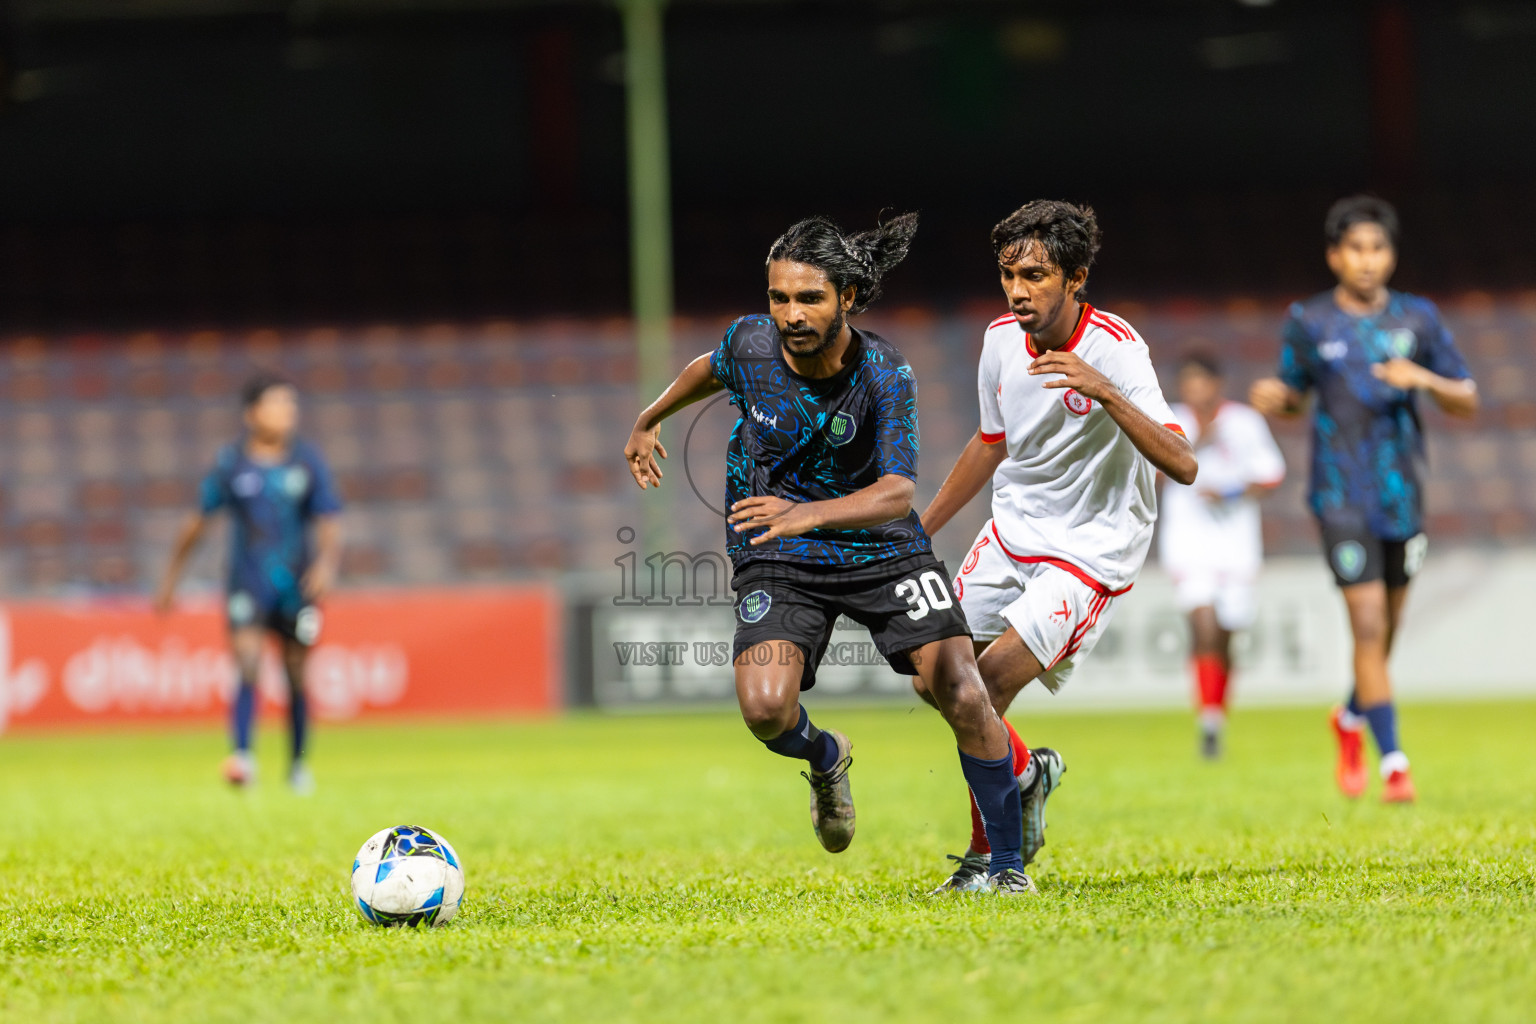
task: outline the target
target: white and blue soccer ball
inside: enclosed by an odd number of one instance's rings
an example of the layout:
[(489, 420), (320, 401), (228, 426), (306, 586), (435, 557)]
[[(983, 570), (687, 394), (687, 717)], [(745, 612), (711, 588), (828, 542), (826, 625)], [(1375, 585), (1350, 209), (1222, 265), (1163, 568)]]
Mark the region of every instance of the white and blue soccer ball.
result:
[(455, 916), (464, 892), (464, 878), (457, 853), (443, 837), (427, 828), (405, 825), (383, 829), (363, 844), (353, 863), (351, 882), (356, 908), (367, 922), (382, 926), (444, 925)]

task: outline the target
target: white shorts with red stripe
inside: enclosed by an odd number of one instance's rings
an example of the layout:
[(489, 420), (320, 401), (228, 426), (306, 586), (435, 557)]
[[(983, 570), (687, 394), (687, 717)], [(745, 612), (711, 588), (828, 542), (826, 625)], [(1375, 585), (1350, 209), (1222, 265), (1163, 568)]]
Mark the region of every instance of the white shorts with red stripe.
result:
[(1108, 624), (1115, 599), (1126, 591), (1112, 592), (1086, 575), (1080, 568), (1059, 560), (1019, 559), (1005, 551), (990, 520), (983, 527), (962, 565), (953, 587), (976, 640), (994, 640), (1011, 626), (1045, 669), (1039, 679), (1052, 693), (1059, 691), (1097, 643)]

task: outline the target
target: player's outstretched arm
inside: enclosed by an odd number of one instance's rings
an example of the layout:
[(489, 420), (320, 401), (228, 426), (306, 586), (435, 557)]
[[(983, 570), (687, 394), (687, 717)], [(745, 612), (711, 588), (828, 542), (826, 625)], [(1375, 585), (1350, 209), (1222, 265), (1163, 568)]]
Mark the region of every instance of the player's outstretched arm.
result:
[(753, 496), (734, 503), (727, 520), (738, 533), (761, 528), (764, 532), (751, 538), (750, 543), (755, 546), (777, 537), (796, 537), (813, 530), (851, 530), (879, 525), (906, 516), (910, 511), (916, 484), (909, 478), (898, 474), (886, 474), (872, 484), (841, 498), (810, 502), (794, 502), (774, 496)]
[(666, 458), (667, 454), (659, 439), (660, 424), (673, 413), (722, 389), (725, 385), (714, 376), (709, 353), (692, 360), (659, 398), (644, 410), (638, 418), (625, 447), (626, 462), (639, 487), (658, 486), (663, 475), (655, 456)]
[(1073, 389), (1086, 397), (1095, 400), (1126, 434), (1140, 453), (1156, 468), (1178, 483), (1188, 485), (1194, 483), (1198, 470), (1198, 464), (1192, 447), (1186, 438), (1150, 417), (1134, 403), (1107, 377), (1073, 353), (1055, 350), (1045, 353), (1030, 365), (1030, 375), (1059, 374), (1063, 376), (1044, 382), (1044, 388)]
[(988, 442), (979, 427), (976, 434), (971, 438), (927, 509), (922, 513), (921, 520), (925, 532), (932, 538), (958, 512), (975, 497), (988, 482), (1007, 454), (1007, 445), (1005, 441)]
[(1418, 389), (1428, 392), (1441, 410), (1450, 415), (1466, 418), (1475, 415), (1480, 405), (1475, 382), (1471, 378), (1455, 379), (1444, 377), (1407, 358), (1395, 358), (1371, 367), (1374, 376), (1391, 386), (1404, 390)]
[(1300, 413), (1303, 407), (1304, 395), (1292, 388), (1279, 378), (1273, 377), (1258, 379), (1251, 385), (1249, 395), (1249, 404), (1260, 413), (1267, 416), (1292, 416)]
[(175, 590), (188, 561), (199, 545), (206, 530), (207, 517), (201, 513), (194, 513), (186, 521), (177, 537), (167, 569), (155, 596), (155, 606), (158, 611), (167, 612), (173, 607)]

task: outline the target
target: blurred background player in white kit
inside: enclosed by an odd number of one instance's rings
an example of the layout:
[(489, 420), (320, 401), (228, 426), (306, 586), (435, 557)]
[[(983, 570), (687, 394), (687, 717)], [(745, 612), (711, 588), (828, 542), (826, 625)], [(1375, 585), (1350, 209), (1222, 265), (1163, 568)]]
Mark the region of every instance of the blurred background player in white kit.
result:
[(1200, 468), (1198, 480), (1190, 486), (1166, 478), (1160, 502), (1159, 561), (1175, 582), (1178, 608), (1190, 618), (1191, 662), (1195, 678), (1199, 713), (1201, 755), (1211, 760), (1221, 755), (1232, 667), (1231, 642), (1233, 634), (1252, 626), (1257, 610), (1255, 587), (1263, 556), (1259, 498), (1283, 482), (1286, 465), (1263, 416), (1249, 406), (1225, 399), (1220, 365), (1206, 352), (1185, 355), (1177, 378), (1180, 401), (1172, 406), (1173, 413), (1196, 451)]

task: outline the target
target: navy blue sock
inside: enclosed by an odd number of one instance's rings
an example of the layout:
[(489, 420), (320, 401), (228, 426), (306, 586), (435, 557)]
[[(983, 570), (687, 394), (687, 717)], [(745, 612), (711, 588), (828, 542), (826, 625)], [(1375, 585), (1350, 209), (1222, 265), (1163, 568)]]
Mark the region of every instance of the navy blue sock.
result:
[(796, 726), (777, 737), (763, 741), (768, 749), (783, 756), (809, 761), (814, 771), (825, 772), (831, 770), (836, 764), (838, 751), (836, 743), (830, 735), (816, 728), (810, 721), (807, 711), (801, 705)]
[(1362, 713), (1369, 725), (1376, 742), (1379, 754), (1383, 756), (1399, 750), (1395, 705), (1390, 702), (1362, 709)]
[(1347, 711), (1351, 714), (1357, 717), (1363, 717), (1364, 713), (1359, 702), (1356, 690), (1352, 688), (1345, 706)]
[(256, 691), (254, 683), (241, 680), (232, 707), (232, 729), (235, 749), (239, 752), (249, 752), (256, 707)]
[(307, 696), (301, 688), (291, 691), (289, 709), (290, 721), (291, 757), (293, 764), (302, 761), (306, 750), (308, 719)]
[(995, 760), (977, 758), (960, 751), (959, 755), (963, 773), (977, 804), (992, 852), (990, 870), (994, 874), (1009, 867), (1022, 872), (1024, 866), (1021, 853), (1023, 843), (1022, 809), (1017, 782), (1013, 769), (1013, 753), (1011, 747), (1005, 757)]

